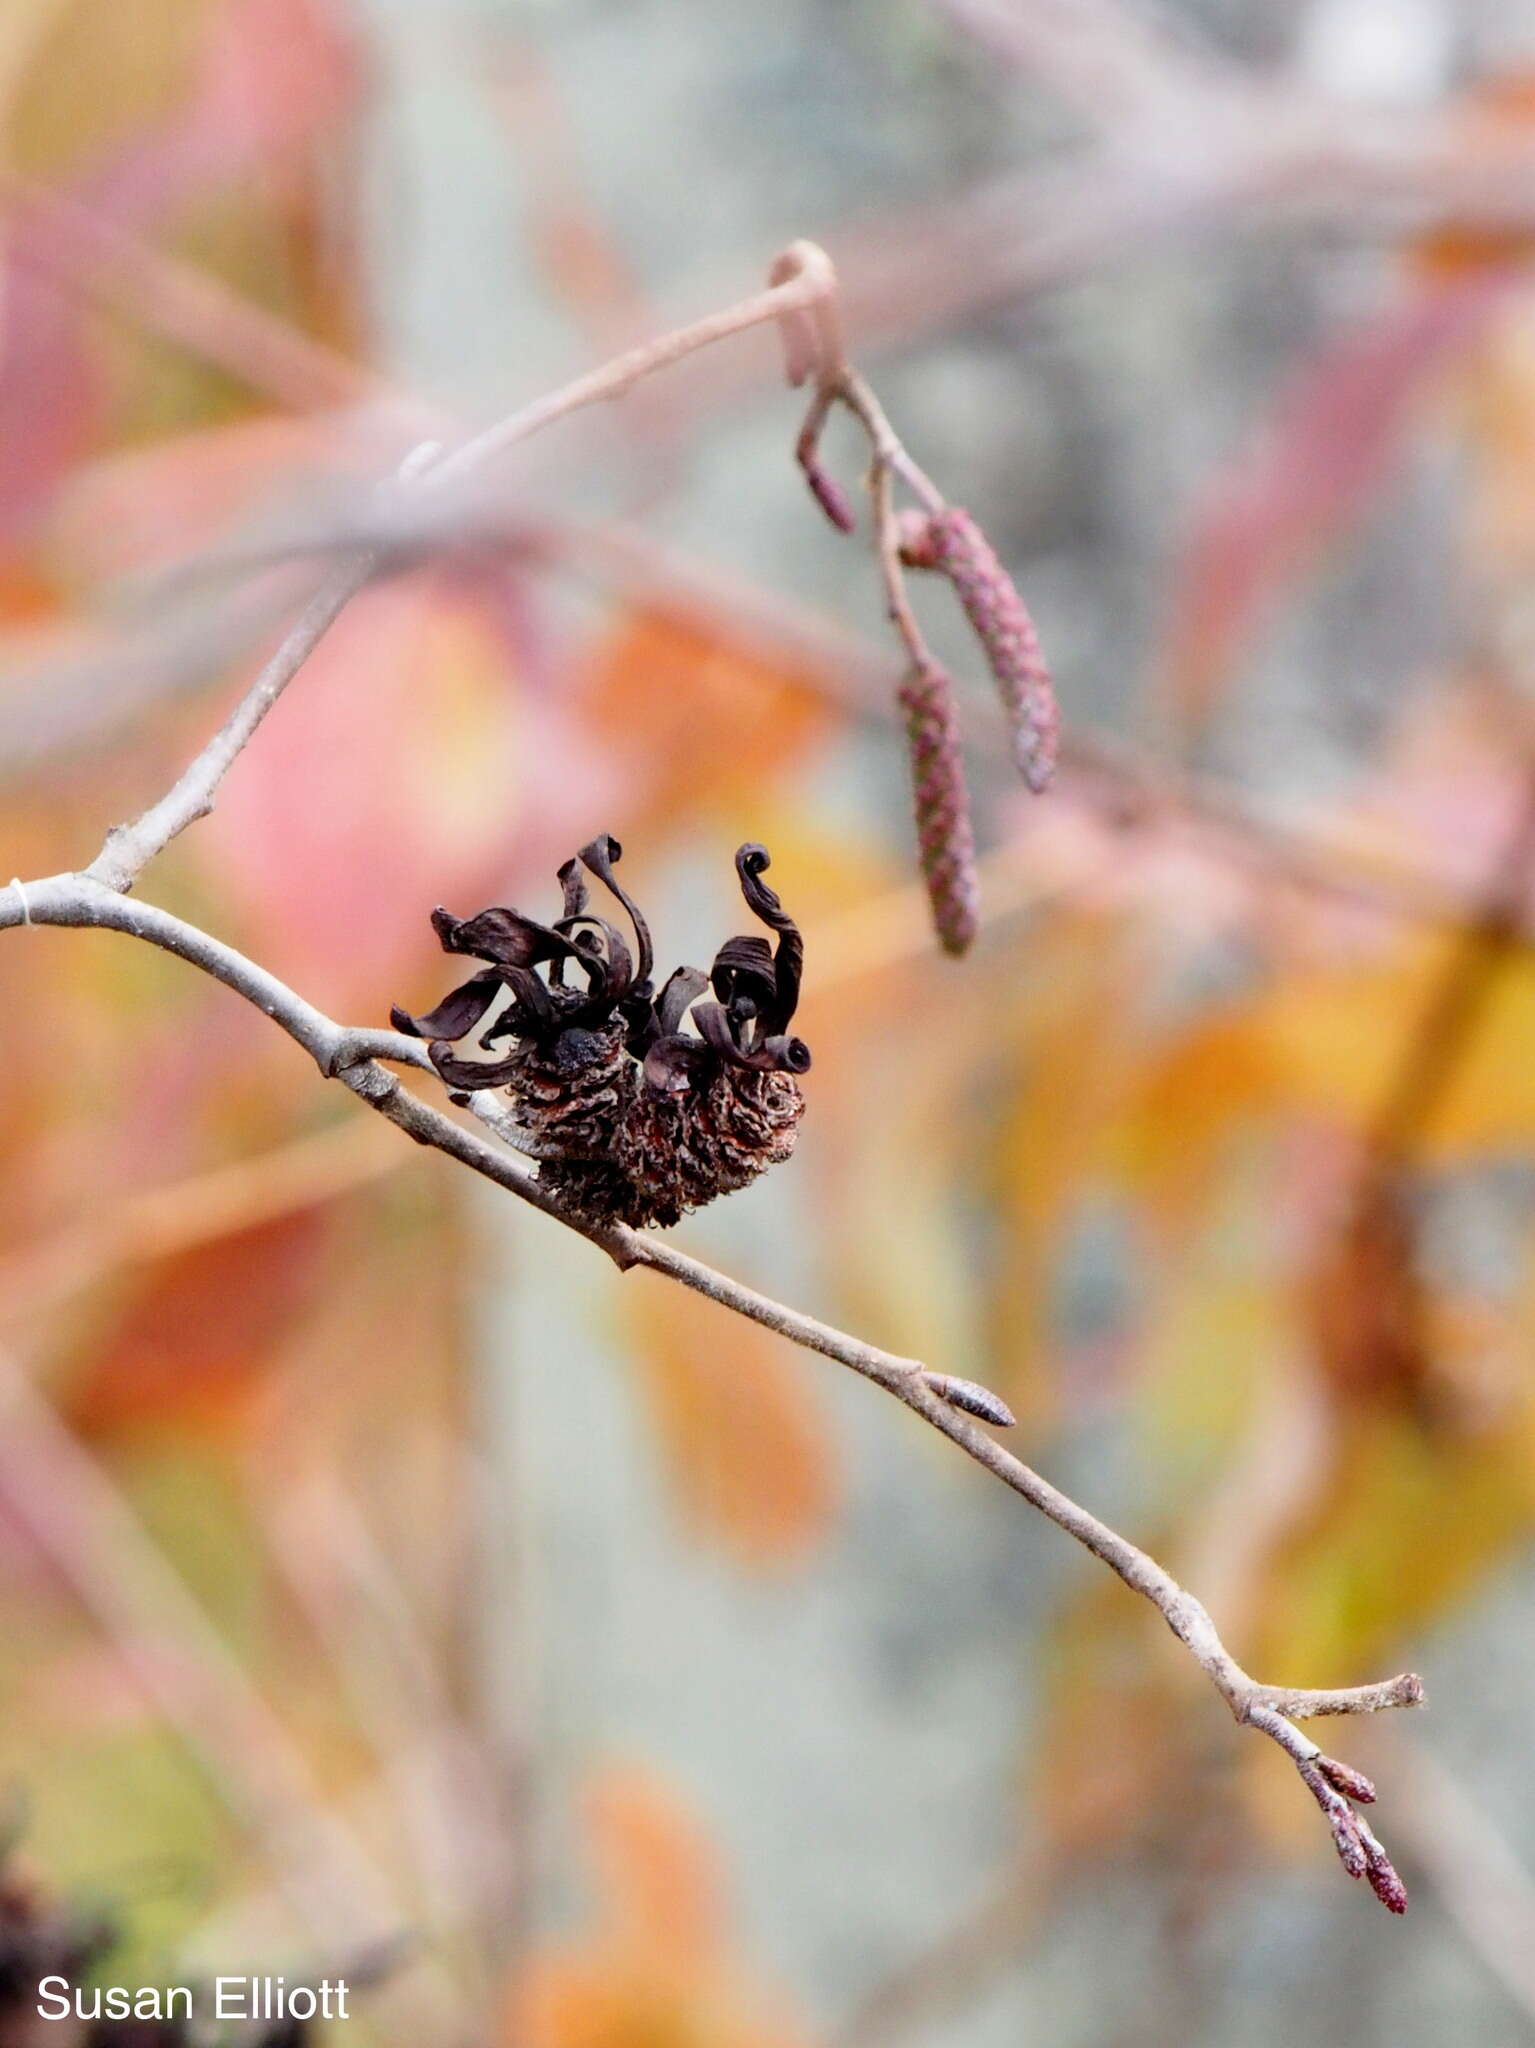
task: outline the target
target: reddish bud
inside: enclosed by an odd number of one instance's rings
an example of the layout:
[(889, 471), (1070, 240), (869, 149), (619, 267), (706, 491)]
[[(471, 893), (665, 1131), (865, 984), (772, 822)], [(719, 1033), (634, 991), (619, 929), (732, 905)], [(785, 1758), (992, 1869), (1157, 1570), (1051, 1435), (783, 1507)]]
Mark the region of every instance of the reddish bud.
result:
[(1339, 1792), (1360, 1804), (1373, 1804), (1378, 1796), (1372, 1781), (1346, 1764), (1324, 1755), (1320, 1755), (1315, 1759), (1316, 1767)]
[(895, 521), (899, 556), (905, 566), (920, 569), (933, 569), (939, 565), (934, 529), (935, 521), (925, 513), (913, 510), (906, 510), (898, 514)]
[(830, 522), (844, 534), (856, 531), (856, 519), (851, 503), (842, 487), (814, 458), (810, 457), (801, 461), (806, 481), (813, 495)]
[(1345, 1869), (1352, 1878), (1359, 1879), (1365, 1876), (1369, 1866), (1356, 1821), (1351, 1812), (1341, 1803), (1328, 1816), (1335, 1847)]
[(1392, 1864), (1378, 1844), (1371, 1841), (1366, 1848), (1368, 1881), (1377, 1898), (1393, 1913), (1399, 1915), (1405, 1914), (1408, 1902), (1406, 1887)]

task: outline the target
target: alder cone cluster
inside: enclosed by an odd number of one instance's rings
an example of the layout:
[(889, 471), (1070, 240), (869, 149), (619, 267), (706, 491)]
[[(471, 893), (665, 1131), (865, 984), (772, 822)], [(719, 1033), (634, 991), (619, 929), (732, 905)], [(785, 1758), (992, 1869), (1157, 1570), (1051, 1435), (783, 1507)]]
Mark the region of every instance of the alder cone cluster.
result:
[[(796, 1077), (811, 1065), (808, 1047), (787, 1032), (798, 1002), (803, 952), (799, 930), (762, 877), (770, 856), (755, 843), (740, 847), (735, 864), (747, 905), (776, 935), (776, 948), (760, 935), (733, 937), (719, 950), (709, 975), (681, 966), (656, 993), (649, 927), (612, 872), (622, 850), (610, 835), (592, 841), (560, 869), (564, 914), (548, 926), (502, 906), (461, 921), (438, 909), (432, 920), (446, 951), (472, 955), (489, 964), (425, 1016), (394, 1010), (396, 1028), (427, 1039), (434, 1066), (455, 1094), (494, 1088), (545, 1186), (573, 1213), (589, 1221), (670, 1225), (687, 1212), (746, 1185), (792, 1153), (805, 1101)], [(634, 929), (635, 951), (612, 923), (590, 911), (583, 869), (597, 877), (622, 905)]]

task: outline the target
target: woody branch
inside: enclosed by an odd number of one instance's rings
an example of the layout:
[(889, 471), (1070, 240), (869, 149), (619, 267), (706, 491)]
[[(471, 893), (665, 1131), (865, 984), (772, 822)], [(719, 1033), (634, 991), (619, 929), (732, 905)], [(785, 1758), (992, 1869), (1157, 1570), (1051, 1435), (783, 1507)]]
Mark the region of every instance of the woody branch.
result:
[[(173, 954), (249, 1001), (306, 1051), (326, 1078), (337, 1081), (416, 1142), (442, 1152), (600, 1247), (623, 1272), (644, 1268), (875, 1382), (1089, 1550), (1154, 1607), (1212, 1682), (1238, 1722), (1261, 1730), (1285, 1750), (1326, 1816), (1349, 1874), (1365, 1877), (1392, 1911), (1404, 1910), (1406, 1891), (1356, 1807), (1375, 1798), (1367, 1779), (1321, 1752), (1294, 1723), (1321, 1715), (1369, 1713), (1422, 1700), (1422, 1682), (1410, 1672), (1373, 1685), (1331, 1690), (1279, 1688), (1256, 1681), (1230, 1656), (1205, 1608), (1156, 1561), (998, 1444), (969, 1418), (975, 1413), (1004, 1426), (1013, 1418), (988, 1390), (876, 1347), (744, 1285), (650, 1234), (573, 1215), (540, 1181), (535, 1167), (503, 1143), (493, 1143), (415, 1096), (383, 1065), (428, 1066), (422, 1043), (392, 1031), (341, 1026), (264, 968), (205, 931), (130, 894), (149, 861), (214, 805), (221, 781), (352, 595), (389, 564), (385, 554), (368, 551), (343, 564), (327, 579), (231, 715), (165, 796), (130, 823), (114, 828), (88, 868), (0, 888), (0, 929), (42, 925), (112, 930)], [(909, 532), (903, 541), (888, 493), (893, 478), (906, 482), (932, 517), (945, 511), (944, 501), (905, 454), (868, 389), (845, 364), (837, 325), (835, 275), (823, 251), (799, 242), (779, 260), (768, 290), (626, 354), (523, 409), (450, 454), (418, 450), (389, 489), (422, 492), (473, 472), (530, 435), (711, 343), (771, 321), (784, 328), (791, 376), (816, 379), (810, 422), (800, 451), (813, 487), (814, 437), (832, 403), (846, 404), (870, 439), (877, 539), (894, 621), (915, 662), (926, 650), (905, 603), (902, 569), (915, 552)], [(471, 1096), (469, 1106), (494, 1127), (493, 1098)], [(835, 519), (839, 494), (816, 489)]]

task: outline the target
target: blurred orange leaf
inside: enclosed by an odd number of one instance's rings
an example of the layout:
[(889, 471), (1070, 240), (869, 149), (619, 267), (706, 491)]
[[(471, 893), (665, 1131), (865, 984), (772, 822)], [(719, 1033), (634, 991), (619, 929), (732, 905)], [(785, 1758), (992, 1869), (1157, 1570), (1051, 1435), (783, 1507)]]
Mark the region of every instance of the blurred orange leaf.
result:
[[(1188, 1141), (1195, 1152), (1234, 1145), (1242, 1127), (1283, 1116), (1320, 1116), (1353, 1132), (1367, 1128), (1378, 1112), (1447, 959), (1444, 940), (1412, 937), (1364, 964), (1284, 974), (1251, 997), (1202, 1016), (1145, 1069), (1136, 1092), (1133, 1147), (1138, 1158), (1175, 1183), (1185, 1126), (1176, 1120), (1188, 1110)], [(1503, 964), (1443, 1090), (1425, 1121), (1417, 1149), (1427, 1162), (1454, 1162), (1527, 1149), (1535, 1135), (1535, 1071), (1528, 1054), (1535, 1037), (1535, 965), (1522, 956)]]
[(166, 1424), (219, 1426), (238, 1416), (245, 1398), (272, 1363), (279, 1339), (305, 1309), (322, 1277), (325, 1219), (319, 1210), (306, 1210), (199, 1246), (159, 1262), (131, 1280), (126, 1297), (106, 1330), (97, 1332), (86, 1365), (67, 1390), (62, 1408), (74, 1427), (87, 1437), (106, 1437)]
[(1314, 1672), (1318, 1683), (1333, 1683), (1394, 1654), (1405, 1633), (1444, 1611), (1516, 1544), (1527, 1540), (1535, 1517), (1535, 1409), (1525, 1393), (1511, 1412), (1478, 1429), (1426, 1428), (1414, 1415), (1384, 1416), (1377, 1410), (1340, 1434), (1331, 1483), (1316, 1514), (1272, 1559), (1264, 1597), (1258, 1604), (1263, 1640), (1258, 1666), (1279, 1682), (1299, 1682), (1298, 1673)]
[(810, 673), (771, 663), (758, 653), (659, 612), (638, 611), (629, 615), (598, 651), (582, 692), (585, 716), (610, 745), (621, 749), (634, 801), (662, 820), (697, 813), (706, 801), (710, 810), (733, 818), (743, 803), (760, 804), (767, 780), (798, 762), (829, 728), (829, 713)]
[(839, 1493), (836, 1466), (807, 1373), (784, 1340), (730, 1316), (681, 1288), (652, 1286), (629, 1302), (626, 1327), (678, 1498), (694, 1526), (750, 1565), (772, 1565), (794, 1558), (825, 1533)]
[(695, 1821), (655, 1777), (637, 1770), (611, 1769), (592, 1786), (585, 1805), (591, 1852), (601, 1877), (598, 1908), (591, 1936), (536, 1958), (514, 1990), (506, 2039), (522, 2048), (793, 2048), (799, 2036), (770, 2013), (771, 2002), (734, 1962), (726, 1937), (722, 1877), (717, 1854)]

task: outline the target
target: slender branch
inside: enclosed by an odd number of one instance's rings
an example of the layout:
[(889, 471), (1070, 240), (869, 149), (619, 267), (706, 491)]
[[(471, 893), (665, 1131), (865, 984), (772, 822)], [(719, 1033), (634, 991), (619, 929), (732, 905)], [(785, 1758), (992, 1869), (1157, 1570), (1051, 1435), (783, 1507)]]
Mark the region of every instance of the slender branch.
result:
[[(448, 500), (433, 505), (288, 528), (268, 542), (213, 550), (152, 580), (146, 594), (161, 605), (211, 576), (238, 574), (364, 548), (418, 552), (493, 544), (600, 589), (630, 594), (702, 631), (728, 635), (772, 662), (793, 662), (798, 679), (850, 716), (886, 722), (893, 675), (888, 656), (880, 646), (739, 575), (679, 554), (639, 527), (558, 520), (495, 504)], [(1204, 835), (1211, 849), (1246, 870), (1292, 883), (1310, 895), (1342, 897), (1383, 914), (1452, 930), (1484, 927), (1485, 908), (1477, 890), (1432, 866), (1421, 847), (1398, 846), (1312, 818), (1270, 813), (1236, 785), (1167, 769), (1120, 739), (1077, 722), (1063, 733), (1054, 800), (1098, 812), (1126, 835), (1176, 824)], [(105, 736), (106, 728), (92, 723), (84, 732), (35, 732), (63, 700), (79, 699), (100, 711), (104, 680), (122, 670), (118, 662), (62, 663), (13, 672), (9, 714), (0, 723), (0, 774), (27, 770)], [(173, 683), (186, 651), (161, 641), (150, 653), (159, 679)], [(1535, 922), (1517, 913), (1513, 938), (1520, 950), (1535, 944)], [(997, 869), (1028, 855), (1011, 842), (981, 862)], [(217, 656), (221, 649), (201, 641), (193, 652)]]
[(822, 251), (821, 266), (799, 272), (738, 303), (635, 348), (510, 415), (443, 459), (430, 474), (433, 488), (455, 482), (498, 458), (513, 446), (589, 405), (619, 398), (642, 379), (726, 338), (827, 305), (836, 281)]
[[(433, 442), (414, 449), (399, 469), (397, 491), (437, 491), (476, 473), (520, 442), (591, 404), (618, 398), (640, 380), (704, 348), (756, 326), (818, 314), (821, 334), (834, 334), (835, 275), (825, 254), (810, 244), (798, 244), (800, 255), (783, 281), (718, 312), (641, 345), (520, 409), (444, 456)], [(333, 570), (231, 715), (166, 796), (130, 823), (113, 828), (87, 875), (117, 892), (131, 889), (144, 867), (178, 835), (212, 809), (220, 783), (275, 703), (350, 600), (370, 581), (383, 559), (377, 551), (367, 550)]]
[[(153, 906), (131, 900), (85, 876), (59, 875), (0, 889), (0, 929), (26, 924), (115, 930), (177, 955), (254, 1004), (309, 1053), (325, 1076), (336, 1079), (414, 1140), (445, 1153), (598, 1245), (622, 1271), (643, 1267), (867, 1378), (891, 1394), (1090, 1551), (1157, 1609), (1205, 1672), (1238, 1721), (1267, 1733), (1290, 1756), (1339, 1835), (1351, 1824), (1363, 1830), (1332, 1774), (1357, 1788), (1365, 1782), (1324, 1756), (1292, 1723), (1311, 1716), (1373, 1712), (1422, 1701), (1422, 1682), (1410, 1672), (1373, 1685), (1340, 1689), (1293, 1689), (1261, 1685), (1230, 1656), (1204, 1607), (1152, 1558), (1002, 1447), (957, 1409), (941, 1390), (946, 1383), (919, 1362), (881, 1349), (767, 1296), (658, 1239), (620, 1225), (596, 1225), (573, 1216), (540, 1184), (534, 1164), (500, 1146), (492, 1146), (407, 1091), (379, 1060), (424, 1064), (420, 1043), (394, 1033), (348, 1029), (328, 1018), (266, 971), (218, 940)], [(1355, 1874), (1374, 1874), (1377, 1845), (1367, 1833)]]
[[(975, 1413), (1004, 1426), (1013, 1419), (988, 1390), (929, 1371), (921, 1362), (879, 1349), (740, 1283), (650, 1235), (576, 1218), (542, 1185), (535, 1165), (503, 1145), (488, 1142), (413, 1095), (380, 1062), (426, 1065), (422, 1044), (396, 1033), (344, 1027), (317, 1010), (274, 975), (195, 926), (126, 894), (150, 858), (212, 805), (219, 783), (321, 636), (381, 559), (369, 551), (341, 567), (312, 602), (229, 720), (161, 801), (111, 835), (90, 871), (20, 882), (0, 890), (0, 929), (22, 925), (112, 929), (182, 958), (256, 1006), (312, 1056), (322, 1075), (338, 1081), (415, 1141), (445, 1153), (596, 1244), (624, 1271), (643, 1267), (874, 1381), (1084, 1546), (1160, 1612), (1241, 1723), (1262, 1730), (1286, 1752), (1325, 1812), (1346, 1869), (1369, 1880), (1383, 1901), (1399, 1912), (1406, 1903), (1399, 1879), (1354, 1807), (1375, 1797), (1366, 1779), (1322, 1753), (1293, 1723), (1310, 1715), (1372, 1712), (1421, 1700), (1422, 1683), (1411, 1673), (1374, 1685), (1336, 1690), (1296, 1690), (1260, 1685), (1231, 1658), (1204, 1607), (1156, 1561), (995, 1442), (968, 1417)], [(895, 542), (886, 573), (899, 588), (902, 562), (888, 486), (896, 475), (935, 513), (944, 503), (903, 452), (872, 396), (845, 364), (836, 312), (834, 275), (823, 251), (798, 242), (777, 261), (767, 291), (627, 354), (524, 409), (444, 459), (418, 450), (394, 488), (429, 491), (474, 469), (524, 438), (702, 347), (769, 320), (780, 323), (792, 379), (817, 379), (812, 414), (817, 432), (830, 394), (854, 412), (870, 438), (881, 543)], [(814, 431), (801, 444), (814, 453)]]
[(331, 572), (228, 720), (165, 796), (131, 823), (114, 827), (87, 873), (94, 880), (116, 891), (130, 890), (145, 866), (185, 829), (212, 810), (219, 784), (260, 724), (349, 601), (371, 577), (377, 560), (370, 552)]

